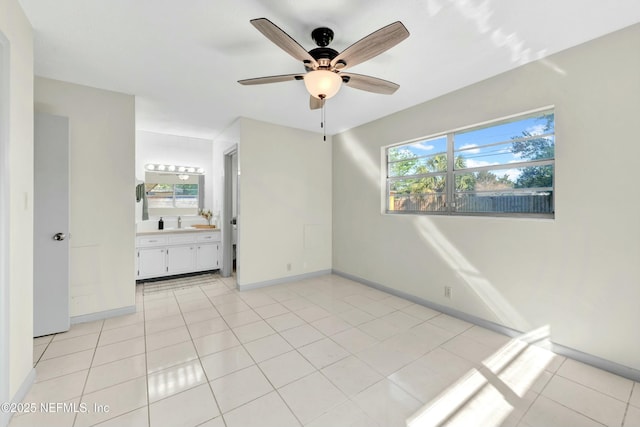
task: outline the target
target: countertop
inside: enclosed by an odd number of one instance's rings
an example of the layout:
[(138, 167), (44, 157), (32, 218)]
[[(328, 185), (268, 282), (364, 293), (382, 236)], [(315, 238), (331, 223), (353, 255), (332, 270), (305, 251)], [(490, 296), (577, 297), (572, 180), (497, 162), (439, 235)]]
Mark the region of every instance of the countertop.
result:
[(141, 231), (136, 233), (136, 236), (156, 235), (170, 233), (181, 233), (204, 232), (218, 232), (221, 230), (218, 228), (202, 228), (186, 227), (184, 228), (166, 228), (162, 230), (155, 230)]

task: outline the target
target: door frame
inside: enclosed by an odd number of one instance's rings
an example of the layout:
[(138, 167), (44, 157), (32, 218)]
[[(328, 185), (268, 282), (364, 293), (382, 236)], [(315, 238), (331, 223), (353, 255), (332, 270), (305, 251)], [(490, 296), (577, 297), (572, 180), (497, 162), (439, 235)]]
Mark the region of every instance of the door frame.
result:
[[(0, 30), (0, 93), (4, 95), (0, 97), (0, 228), (0, 379), (0, 402), (10, 402), (10, 363), (9, 346), (10, 342), (9, 333), (9, 312), (10, 306), (9, 301), (10, 293), (9, 284), (10, 277), (9, 272), (10, 264), (9, 255), (10, 187), (9, 132), (10, 88), (10, 69), (9, 65), (10, 57), (10, 42)], [(9, 418), (8, 413), (0, 413), (0, 425), (7, 425)]]
[[(223, 188), (223, 204), (222, 227), (222, 242), (223, 260), (221, 273), (223, 277), (230, 277), (233, 272), (233, 247), (232, 238), (233, 230), (231, 220), (233, 213), (233, 198), (232, 155), (238, 155), (238, 144), (232, 144), (223, 154), (224, 179)], [(236, 223), (239, 224), (239, 206), (237, 206), (236, 217)], [(239, 269), (237, 266), (236, 273), (236, 282), (239, 282)], [(239, 225), (236, 226), (239, 232)], [(238, 194), (239, 192), (239, 184), (238, 186)]]

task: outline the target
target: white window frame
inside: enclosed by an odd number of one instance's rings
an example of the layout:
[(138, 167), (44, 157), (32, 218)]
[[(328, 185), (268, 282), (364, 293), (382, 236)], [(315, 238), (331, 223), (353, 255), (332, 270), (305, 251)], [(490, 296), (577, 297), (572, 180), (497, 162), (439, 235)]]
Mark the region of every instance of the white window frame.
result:
[[(384, 184), (383, 189), (383, 213), (393, 215), (437, 215), (460, 216), (509, 217), (541, 218), (550, 219), (555, 218), (555, 160), (555, 153), (552, 159), (531, 160), (515, 163), (509, 163), (494, 165), (471, 167), (459, 170), (454, 167), (456, 153), (474, 148), (469, 148), (455, 150), (454, 134), (500, 125), (523, 119), (538, 114), (555, 113), (554, 105), (541, 108), (443, 132), (390, 145), (382, 148), (382, 156), (384, 160), (383, 177)], [(519, 212), (457, 212), (455, 202), (457, 194), (465, 194), (465, 192), (456, 192), (455, 174), (497, 170), (501, 167), (508, 168), (523, 168), (535, 166), (549, 166), (553, 167), (553, 178), (552, 186), (545, 189), (551, 192), (551, 213)], [(436, 139), (446, 137), (447, 141), (446, 151), (447, 159), (447, 170), (443, 172), (435, 172), (398, 177), (390, 176), (389, 167), (389, 149)], [(391, 197), (390, 193), (391, 183), (400, 179), (421, 178), (435, 176), (445, 176), (445, 193), (446, 209), (438, 211), (411, 211), (391, 210), (389, 205)], [(522, 141), (553, 135), (555, 144), (555, 116), (554, 119), (554, 132), (519, 139)], [(517, 140), (509, 140), (483, 145), (483, 148), (494, 145), (503, 145), (507, 142), (516, 142)], [(511, 189), (511, 193), (530, 191), (526, 189)], [(478, 193), (475, 191), (467, 193)]]

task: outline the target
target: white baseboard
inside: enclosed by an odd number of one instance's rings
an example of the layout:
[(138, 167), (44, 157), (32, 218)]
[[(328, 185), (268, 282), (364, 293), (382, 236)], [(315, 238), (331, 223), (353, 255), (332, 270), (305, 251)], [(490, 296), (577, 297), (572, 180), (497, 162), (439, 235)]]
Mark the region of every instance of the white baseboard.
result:
[[(32, 369), (27, 375), (15, 394), (11, 399), (11, 403), (21, 403), (28, 393), (36, 379), (36, 369)], [(14, 413), (8, 412), (0, 411), (0, 426), (4, 427), (8, 426)]]
[(123, 315), (132, 314), (136, 312), (136, 305), (132, 305), (115, 309), (71, 317), (70, 321), (72, 325), (73, 324), (83, 323), (115, 317)]
[[(515, 338), (522, 335), (523, 331), (518, 331), (510, 328), (463, 312), (449, 307), (443, 306), (390, 287), (337, 270), (332, 270), (332, 273), (337, 275), (394, 295), (454, 317), (499, 333)], [(551, 342), (551, 347), (547, 348), (555, 353), (637, 382), (640, 382), (640, 370), (635, 369), (624, 365), (567, 347), (557, 343)]]
[(332, 270), (328, 269), (314, 272), (307, 273), (299, 275), (289, 276), (276, 279), (269, 280), (261, 282), (257, 282), (243, 285), (238, 284), (236, 288), (240, 291), (243, 291), (256, 289), (269, 286), (297, 281), (321, 276), (331, 274)]

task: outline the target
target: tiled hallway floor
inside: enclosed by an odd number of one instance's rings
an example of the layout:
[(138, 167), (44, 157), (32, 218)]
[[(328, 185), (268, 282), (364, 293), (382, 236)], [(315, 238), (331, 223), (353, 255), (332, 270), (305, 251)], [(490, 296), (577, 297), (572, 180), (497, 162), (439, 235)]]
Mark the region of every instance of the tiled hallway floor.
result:
[(69, 332), (36, 339), (34, 345), (37, 379), (24, 403), (46, 402), (75, 404), (78, 411), (50, 413), (15, 415), (10, 426), (99, 426), (238, 427), (339, 426), (382, 427), (405, 426), (406, 420), (414, 416), (412, 427), (433, 425), (546, 427), (561, 426), (640, 426), (640, 384), (556, 355), (521, 340), (512, 339), (337, 276), (329, 275), (247, 292), (236, 292), (232, 280), (219, 278), (201, 286), (144, 296), (141, 284), (137, 291), (138, 313), (90, 323), (74, 325)]

